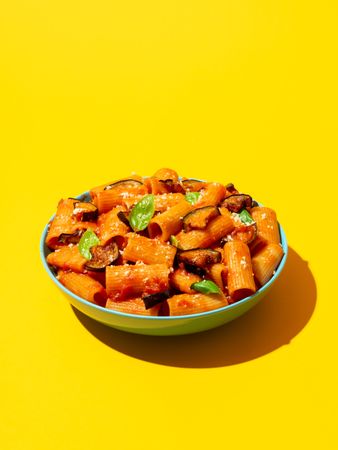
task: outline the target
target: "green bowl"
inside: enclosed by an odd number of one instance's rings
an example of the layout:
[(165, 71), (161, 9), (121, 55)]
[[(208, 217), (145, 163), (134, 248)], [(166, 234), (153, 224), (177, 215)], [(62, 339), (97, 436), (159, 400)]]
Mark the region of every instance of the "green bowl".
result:
[[(48, 274), (52, 280), (75, 308), (91, 318), (104, 324), (117, 329), (138, 334), (164, 336), (190, 334), (214, 328), (231, 321), (242, 315), (258, 303), (267, 293), (282, 271), (286, 261), (288, 249), (285, 233), (279, 224), (281, 238), (281, 242), (284, 252), (283, 258), (273, 276), (270, 280), (253, 295), (245, 298), (233, 304), (214, 310), (202, 313), (173, 317), (139, 316), (115, 311), (93, 304), (71, 292), (58, 281), (53, 271), (46, 262), (46, 258), (50, 251), (45, 243), (46, 236), (48, 231), (48, 224), (42, 234), (40, 244), (40, 253), (43, 264)], [(84, 193), (78, 198), (86, 198), (89, 193)]]

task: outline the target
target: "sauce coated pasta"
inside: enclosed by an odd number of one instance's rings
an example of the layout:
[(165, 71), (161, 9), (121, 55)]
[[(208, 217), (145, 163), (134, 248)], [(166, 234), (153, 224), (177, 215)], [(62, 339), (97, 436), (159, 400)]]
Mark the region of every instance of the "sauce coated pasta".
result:
[(141, 315), (157, 316), (194, 314), (220, 308), (252, 295), (272, 277), (283, 256), (276, 213), (271, 208), (259, 206), (250, 195), (239, 192), (233, 184), (224, 184), (179, 177), (173, 169), (159, 169), (152, 177), (133, 176), (92, 188), (87, 199), (68, 198), (60, 200), (56, 213), (49, 227), (45, 242), (51, 251), (47, 257), (47, 262), (53, 269), (59, 281), (72, 292), (88, 301), (118, 312)]

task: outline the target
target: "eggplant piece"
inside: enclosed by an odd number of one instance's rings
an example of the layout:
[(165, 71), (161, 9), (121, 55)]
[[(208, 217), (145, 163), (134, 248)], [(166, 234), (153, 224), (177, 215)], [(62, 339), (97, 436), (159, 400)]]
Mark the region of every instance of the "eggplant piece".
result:
[(132, 187), (135, 187), (145, 184), (140, 181), (133, 179), (126, 179), (124, 180), (120, 180), (109, 185), (105, 186), (104, 190), (109, 190), (115, 188), (119, 186), (123, 186), (124, 185), (126, 189), (127, 190)]
[(204, 207), (198, 208), (190, 212), (183, 217), (183, 226), (185, 233), (194, 229), (205, 229), (209, 222), (220, 214), (219, 209), (215, 206), (206, 206)]
[(117, 214), (117, 215), (121, 222), (122, 222), (129, 227), (130, 227), (130, 224), (127, 216), (125, 212), (121, 211), (120, 210)]
[(164, 180), (158, 180), (165, 186), (166, 190), (170, 193), (185, 193), (185, 189), (182, 187), (181, 183), (171, 179), (168, 179)]
[(190, 272), (199, 276), (202, 278), (206, 275), (206, 270), (202, 268), (186, 263), (185, 262), (184, 266), (188, 273), (189, 272)]
[(158, 311), (158, 316), (169, 316), (170, 314), (170, 310), (169, 305), (167, 300), (165, 300), (160, 304), (159, 313)]
[(81, 237), (85, 230), (83, 229), (79, 229), (81, 230), (76, 230), (75, 232), (71, 234), (63, 233), (58, 237), (58, 243), (61, 244), (69, 245), (70, 244), (76, 244), (80, 241)]
[(78, 220), (83, 221), (87, 221), (91, 222), (96, 220), (98, 216), (98, 210), (96, 206), (92, 203), (78, 201), (74, 203), (74, 207), (73, 214)]
[(220, 252), (212, 249), (193, 249), (191, 250), (181, 251), (177, 256), (178, 261), (195, 267), (204, 268), (209, 265), (221, 262), (222, 257)]
[(225, 186), (226, 192), (225, 198), (226, 196), (226, 198), (230, 196), (235, 194), (239, 194), (238, 190), (235, 187), (233, 183), (229, 183)]
[(204, 188), (206, 185), (206, 183), (199, 180), (193, 179), (187, 179), (180, 182), (186, 192), (197, 192)]
[(226, 207), (229, 211), (238, 213), (239, 212), (243, 209), (251, 208), (252, 206), (252, 197), (246, 194), (233, 194), (228, 197), (222, 202), (221, 206)]
[(255, 239), (257, 235), (257, 227), (256, 223), (253, 223), (249, 225), (245, 225), (238, 227), (237, 227), (232, 231), (231, 235), (231, 239), (234, 240), (238, 240), (248, 244), (252, 243)]
[(106, 266), (110, 265), (118, 258), (119, 254), (119, 250), (117, 245), (114, 241), (104, 246), (98, 246), (92, 247), (90, 251), (92, 255), (92, 258), (86, 262), (85, 267), (87, 270), (96, 271), (104, 271)]
[(141, 299), (143, 300), (145, 307), (145, 309), (148, 309), (158, 304), (163, 302), (172, 296), (172, 293), (168, 290), (165, 291), (156, 293), (149, 295), (146, 296)]

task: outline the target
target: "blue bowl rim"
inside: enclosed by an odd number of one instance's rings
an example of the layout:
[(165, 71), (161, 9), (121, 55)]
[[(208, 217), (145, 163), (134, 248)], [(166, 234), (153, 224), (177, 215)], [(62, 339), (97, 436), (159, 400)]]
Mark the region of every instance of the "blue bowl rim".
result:
[[(263, 286), (257, 290), (254, 294), (232, 304), (213, 310), (200, 313), (176, 316), (145, 316), (115, 311), (90, 302), (80, 297), (69, 290), (58, 280), (48, 264), (46, 259), (48, 248), (45, 243), (45, 241), (49, 226), (54, 216), (53, 215), (44, 229), (40, 241), (40, 254), (43, 265), (49, 276), (58, 287), (66, 294), (84, 305), (110, 315), (142, 320), (161, 321), (168, 321), (199, 318), (208, 316), (217, 315), (230, 310), (237, 308), (241, 305), (253, 301), (257, 296), (261, 296), (276, 280), (282, 271), (285, 265), (288, 253), (288, 246), (286, 236), (284, 231), (280, 224), (279, 225), (282, 246), (284, 254), (280, 263), (271, 279)], [(75, 197), (75, 198), (80, 199), (88, 196), (89, 192), (87, 191)]]

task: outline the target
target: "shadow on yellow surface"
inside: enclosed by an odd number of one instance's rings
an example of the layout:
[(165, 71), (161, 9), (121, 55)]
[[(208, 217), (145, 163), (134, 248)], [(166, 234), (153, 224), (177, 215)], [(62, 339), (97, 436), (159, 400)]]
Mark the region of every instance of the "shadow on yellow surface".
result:
[(293, 250), (289, 247), (289, 256), (284, 270), (281, 275), (265, 298), (256, 306), (243, 316), (218, 328), (197, 334), (183, 336), (161, 337), (135, 335), (112, 329), (89, 318), (74, 308), (74, 313), (87, 330), (97, 338), (107, 345), (116, 350), (133, 357), (154, 363), (172, 366), (191, 368), (197, 368), (218, 367), (242, 363), (265, 355), (288, 343), (302, 330), (309, 320), (314, 310), (316, 301), (316, 286), (314, 278), (306, 262)]

